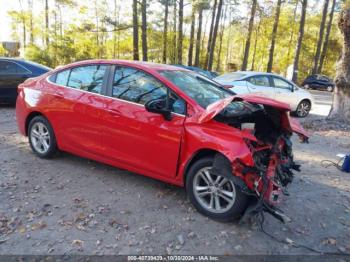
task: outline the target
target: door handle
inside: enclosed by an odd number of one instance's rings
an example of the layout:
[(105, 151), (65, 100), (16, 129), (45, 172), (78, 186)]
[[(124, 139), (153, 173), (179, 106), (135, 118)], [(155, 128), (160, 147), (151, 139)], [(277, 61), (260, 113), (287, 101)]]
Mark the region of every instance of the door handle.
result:
[(115, 109), (108, 109), (107, 111), (112, 115), (120, 115), (121, 114), (119, 110)]
[(59, 99), (63, 99), (64, 97), (62, 93), (56, 93), (52, 95), (54, 96), (54, 97)]

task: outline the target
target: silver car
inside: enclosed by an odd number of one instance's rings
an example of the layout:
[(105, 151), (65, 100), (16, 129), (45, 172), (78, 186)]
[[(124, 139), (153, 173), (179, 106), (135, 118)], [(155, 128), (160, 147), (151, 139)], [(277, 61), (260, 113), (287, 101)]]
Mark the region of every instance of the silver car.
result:
[(217, 82), (232, 89), (236, 94), (249, 94), (249, 93), (263, 96), (283, 102), (284, 102), (290, 105), (292, 111), (299, 117), (304, 117), (308, 115), (313, 105), (313, 97), (309, 92), (299, 87), (292, 82), (276, 74), (258, 72), (248, 71), (238, 71), (221, 75), (213, 79)]

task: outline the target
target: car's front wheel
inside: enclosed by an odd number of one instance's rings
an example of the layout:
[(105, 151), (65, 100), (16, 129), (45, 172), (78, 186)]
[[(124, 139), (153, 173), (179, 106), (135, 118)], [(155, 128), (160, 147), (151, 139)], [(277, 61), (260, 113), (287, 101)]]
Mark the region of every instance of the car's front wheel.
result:
[(28, 131), (29, 142), (32, 149), (39, 157), (44, 158), (51, 158), (58, 151), (57, 146), (55, 135), (52, 126), (46, 118), (42, 116), (36, 116), (31, 120), (29, 124)]
[(191, 202), (199, 212), (213, 219), (224, 221), (230, 221), (240, 217), (245, 210), (246, 209), (248, 197), (230, 180), (222, 176), (211, 174), (210, 170), (213, 164), (213, 158), (203, 158), (192, 165), (188, 173), (186, 180), (186, 189)]
[(296, 112), (295, 112), (297, 117), (306, 117), (309, 113), (311, 109), (311, 104), (308, 100), (304, 100), (300, 102), (296, 110)]

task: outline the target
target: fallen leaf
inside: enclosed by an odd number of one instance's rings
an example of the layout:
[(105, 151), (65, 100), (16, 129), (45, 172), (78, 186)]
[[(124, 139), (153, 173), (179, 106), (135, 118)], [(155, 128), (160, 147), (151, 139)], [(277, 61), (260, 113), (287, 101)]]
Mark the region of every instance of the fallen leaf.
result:
[(333, 238), (328, 238), (324, 240), (323, 239), (322, 244), (323, 244), (326, 245), (324, 244), (336, 245), (337, 244), (337, 240)]
[(72, 245), (82, 246), (84, 242), (84, 241), (77, 239), (72, 241)]
[(286, 238), (286, 242), (291, 245), (295, 244), (294, 243), (294, 241), (288, 238)]
[(26, 228), (24, 227), (20, 227), (18, 230), (18, 232), (23, 234), (24, 233), (26, 232)]
[(45, 222), (39, 221), (41, 222), (36, 223), (31, 226), (31, 230), (34, 231), (39, 229), (43, 229), (47, 227), (47, 224)]

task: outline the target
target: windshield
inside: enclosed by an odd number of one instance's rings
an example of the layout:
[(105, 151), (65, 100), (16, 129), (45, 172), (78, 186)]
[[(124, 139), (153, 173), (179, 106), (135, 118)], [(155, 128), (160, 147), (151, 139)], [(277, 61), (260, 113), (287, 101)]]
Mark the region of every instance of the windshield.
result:
[(222, 75), (216, 78), (215, 79), (215, 80), (232, 81), (239, 80), (245, 77), (246, 75), (247, 74), (239, 73), (228, 73), (223, 75)]
[(159, 71), (160, 74), (174, 84), (190, 97), (194, 100), (202, 107), (206, 109), (208, 105), (209, 105), (217, 101), (228, 97), (234, 95), (234, 93), (226, 90), (222, 87), (214, 82), (193, 72), (181, 71), (165, 70), (163, 71)]

